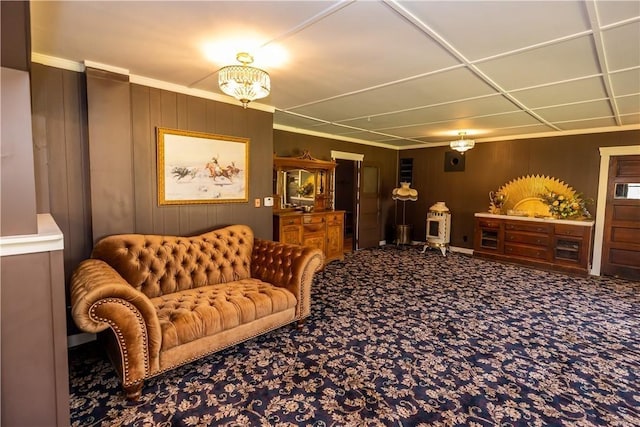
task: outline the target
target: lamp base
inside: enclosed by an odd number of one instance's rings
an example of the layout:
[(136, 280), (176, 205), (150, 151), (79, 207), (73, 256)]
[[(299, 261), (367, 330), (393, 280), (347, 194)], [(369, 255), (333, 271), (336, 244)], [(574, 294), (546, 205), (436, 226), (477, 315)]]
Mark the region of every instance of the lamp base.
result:
[(405, 244), (411, 244), (412, 240), (411, 238), (412, 232), (412, 225), (396, 225), (396, 245)]

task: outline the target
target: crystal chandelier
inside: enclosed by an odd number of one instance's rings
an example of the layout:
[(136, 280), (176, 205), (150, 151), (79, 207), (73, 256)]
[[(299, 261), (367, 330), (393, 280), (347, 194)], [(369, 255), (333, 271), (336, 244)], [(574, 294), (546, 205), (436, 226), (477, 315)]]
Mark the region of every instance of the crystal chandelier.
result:
[(463, 153), (468, 150), (473, 148), (475, 144), (475, 141), (470, 139), (465, 139), (466, 132), (459, 132), (460, 138), (459, 140), (451, 141), (449, 146), (454, 150)]
[(222, 67), (219, 71), (218, 80), (220, 89), (226, 94), (235, 98), (241, 102), (244, 108), (247, 108), (248, 102), (268, 96), (270, 92), (270, 78), (268, 73), (264, 70), (248, 65), (253, 62), (253, 57), (249, 54), (245, 52), (237, 53), (236, 59), (243, 65), (233, 65)]

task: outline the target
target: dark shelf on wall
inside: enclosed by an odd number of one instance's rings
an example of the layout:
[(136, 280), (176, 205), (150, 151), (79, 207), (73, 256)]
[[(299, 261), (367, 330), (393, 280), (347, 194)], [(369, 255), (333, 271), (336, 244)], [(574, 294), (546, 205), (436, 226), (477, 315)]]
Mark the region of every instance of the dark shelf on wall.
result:
[(401, 158), (399, 164), (399, 182), (408, 182), (412, 184), (413, 158)]

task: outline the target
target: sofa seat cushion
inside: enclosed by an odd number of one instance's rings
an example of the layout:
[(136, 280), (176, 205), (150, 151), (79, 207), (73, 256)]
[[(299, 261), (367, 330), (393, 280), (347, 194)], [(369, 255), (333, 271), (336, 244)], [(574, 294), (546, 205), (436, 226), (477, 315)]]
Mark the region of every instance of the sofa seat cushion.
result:
[(297, 302), (295, 297), (290, 291), (253, 278), (249, 278), (233, 282), (206, 286), (165, 295), (151, 299), (157, 311), (162, 333), (161, 352), (192, 341), (221, 332), (252, 321), (295, 307)]

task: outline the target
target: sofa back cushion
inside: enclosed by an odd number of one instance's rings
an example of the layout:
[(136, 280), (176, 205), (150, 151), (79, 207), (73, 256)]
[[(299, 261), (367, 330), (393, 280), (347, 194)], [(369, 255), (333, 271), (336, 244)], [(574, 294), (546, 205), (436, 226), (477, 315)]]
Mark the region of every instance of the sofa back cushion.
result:
[(248, 226), (234, 225), (205, 233), (198, 236), (186, 237), (135, 234), (112, 235), (102, 239), (94, 246), (92, 258), (103, 260), (118, 272), (129, 284), (149, 297), (153, 298), (187, 289), (250, 278), (250, 264), (254, 238), (253, 232)]

